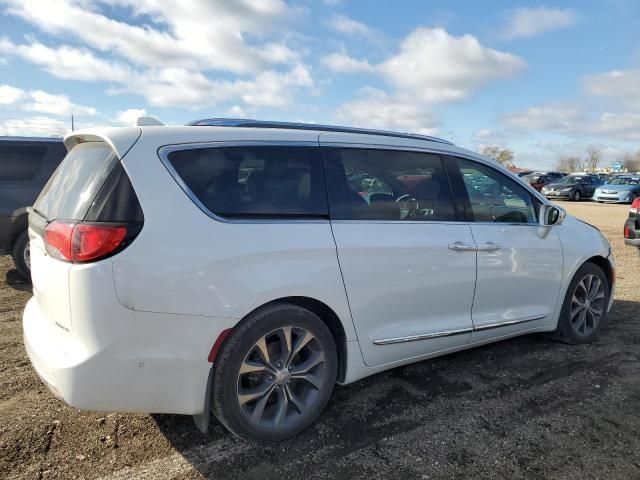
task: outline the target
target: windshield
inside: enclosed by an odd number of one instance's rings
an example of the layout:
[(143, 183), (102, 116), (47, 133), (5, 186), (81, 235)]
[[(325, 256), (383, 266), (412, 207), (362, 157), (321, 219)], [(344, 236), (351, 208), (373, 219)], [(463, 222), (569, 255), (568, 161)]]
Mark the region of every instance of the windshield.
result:
[(640, 184), (640, 177), (625, 177), (621, 178), (617, 178), (610, 181), (609, 184), (614, 185), (636, 185)]
[(117, 157), (109, 146), (103, 142), (88, 142), (79, 144), (68, 153), (47, 183), (34, 204), (34, 209), (49, 220), (58, 219), (68, 219), (79, 220), (83, 219), (94, 198), (117, 161)]
[(567, 176), (558, 180), (556, 183), (561, 184), (569, 184), (578, 183), (584, 179), (586, 177), (582, 176)]

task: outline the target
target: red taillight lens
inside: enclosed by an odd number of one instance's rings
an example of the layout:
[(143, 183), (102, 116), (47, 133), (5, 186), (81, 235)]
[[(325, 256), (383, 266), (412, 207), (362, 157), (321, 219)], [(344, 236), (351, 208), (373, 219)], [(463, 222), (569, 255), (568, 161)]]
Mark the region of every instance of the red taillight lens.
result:
[(59, 260), (72, 261), (72, 238), (73, 230), (76, 224), (74, 222), (54, 221), (47, 225), (44, 232), (44, 241), (47, 253), (51, 256)]
[(640, 197), (639, 197), (632, 201), (631, 208), (633, 208), (640, 209)]
[(86, 224), (80, 223), (75, 226), (72, 239), (72, 254), (74, 262), (87, 262), (96, 260), (110, 254), (121, 245), (127, 234), (127, 228), (124, 226), (100, 226), (92, 224)]
[(624, 227), (624, 237), (626, 238), (630, 238), (630, 229), (628, 224), (625, 224)]
[(47, 252), (53, 257), (65, 261), (77, 263), (84, 263), (98, 260), (111, 254), (122, 246), (127, 237), (128, 229), (123, 225), (105, 225), (86, 223), (80, 223), (60, 221), (52, 221), (45, 229), (44, 241)]

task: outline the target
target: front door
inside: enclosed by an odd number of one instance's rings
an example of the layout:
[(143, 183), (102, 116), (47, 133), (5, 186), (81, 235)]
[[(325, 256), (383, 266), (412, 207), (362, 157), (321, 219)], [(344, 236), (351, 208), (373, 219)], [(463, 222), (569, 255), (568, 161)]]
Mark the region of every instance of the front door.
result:
[(468, 206), (471, 229), (477, 248), (477, 282), (472, 313), (474, 327), (473, 342), (536, 328), (552, 323), (557, 306), (563, 271), (562, 246), (554, 228), (540, 228), (538, 220), (539, 201), (525, 188), (499, 170), (472, 160), (458, 159), (458, 163), (468, 197)]
[(325, 147), (323, 151), (329, 193), (331, 221), (340, 266), (356, 330), (366, 365), (376, 366), (426, 355), (467, 344), (472, 330), (471, 309), (475, 284), (475, 247), (470, 227), (454, 207), (448, 182), (440, 156), (410, 151)]

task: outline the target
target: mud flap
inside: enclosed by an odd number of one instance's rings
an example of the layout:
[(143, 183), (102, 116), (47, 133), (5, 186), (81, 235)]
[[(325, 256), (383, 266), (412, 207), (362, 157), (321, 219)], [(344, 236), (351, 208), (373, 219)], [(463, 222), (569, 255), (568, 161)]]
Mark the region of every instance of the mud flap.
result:
[(197, 415), (193, 415), (193, 419), (196, 426), (203, 434), (207, 434), (209, 426), (211, 410), (210, 404), (211, 390), (213, 379), (213, 368), (211, 368), (208, 377), (205, 395), (205, 400), (204, 409), (202, 413)]

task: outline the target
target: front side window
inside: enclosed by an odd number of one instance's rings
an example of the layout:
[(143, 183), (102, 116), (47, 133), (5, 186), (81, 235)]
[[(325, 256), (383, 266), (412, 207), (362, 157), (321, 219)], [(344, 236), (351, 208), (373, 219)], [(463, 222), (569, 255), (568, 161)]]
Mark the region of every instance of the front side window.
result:
[(22, 181), (29, 180), (33, 177), (39, 166), (46, 152), (46, 147), (42, 146), (20, 146), (4, 145), (0, 147), (0, 181)]
[(231, 147), (207, 147), (174, 151), (168, 154), (168, 161), (191, 192), (206, 209), (222, 217), (235, 218), (257, 217), (262, 218), (297, 217), (326, 218), (328, 214), (324, 176), (319, 149), (312, 147), (258, 146), (235, 146)]
[(326, 149), (329, 172), (331, 176), (328, 183), (332, 219), (343, 220), (443, 221), (455, 221), (455, 215), (450, 188), (440, 157), (436, 155), (417, 152), (352, 148), (336, 149)]
[(532, 224), (537, 223), (537, 218), (534, 200), (526, 190), (505, 175), (492, 168), (479, 163), (463, 159), (458, 159), (458, 163), (470, 201), (474, 222), (481, 222), (528, 223)]

